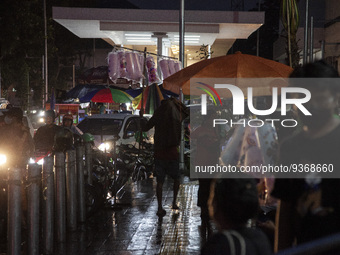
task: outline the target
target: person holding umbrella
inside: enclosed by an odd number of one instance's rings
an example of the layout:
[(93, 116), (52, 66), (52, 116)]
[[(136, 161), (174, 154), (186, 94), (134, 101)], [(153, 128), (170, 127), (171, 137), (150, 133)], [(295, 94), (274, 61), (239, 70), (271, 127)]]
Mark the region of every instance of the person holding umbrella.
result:
[(146, 124), (142, 131), (147, 131), (155, 126), (154, 144), (155, 170), (155, 175), (157, 179), (157, 185), (156, 192), (158, 207), (157, 216), (161, 217), (165, 216), (166, 212), (163, 207), (162, 202), (162, 190), (166, 175), (169, 175), (174, 180), (173, 187), (174, 197), (173, 195), (172, 209), (180, 209), (176, 203), (177, 195), (179, 190), (180, 180), (179, 162), (178, 159), (179, 158), (178, 147), (180, 143), (181, 131), (181, 123), (188, 115), (187, 108), (175, 98), (171, 98), (162, 101), (160, 107), (157, 108), (152, 117)]

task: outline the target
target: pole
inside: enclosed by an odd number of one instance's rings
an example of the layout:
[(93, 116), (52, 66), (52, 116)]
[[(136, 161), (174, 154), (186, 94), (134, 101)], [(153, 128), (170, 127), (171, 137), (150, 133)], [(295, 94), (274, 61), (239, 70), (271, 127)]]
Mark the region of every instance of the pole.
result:
[(57, 237), (57, 241), (61, 243), (66, 241), (66, 207), (65, 209), (66, 204), (65, 197), (66, 199), (65, 188), (65, 156), (63, 152), (56, 152), (55, 155), (55, 180), (56, 184), (55, 186), (56, 192), (55, 190), (56, 196), (56, 219)]
[(288, 38), (288, 53), (289, 63), (290, 67), (294, 66), (292, 64), (291, 45), (291, 35), (290, 18), (290, 14), (289, 1), (286, 2), (287, 14), (287, 30), (288, 36), (287, 34)]
[(22, 199), (21, 190), (22, 173), (22, 169), (18, 168), (10, 168), (8, 172), (8, 181), (9, 179), (8, 188), (8, 243), (8, 247), (7, 254), (14, 255), (21, 254), (21, 228), (22, 208), (21, 203)]
[[(257, 30), (257, 43), (256, 52), (256, 56), (259, 56), (259, 52), (260, 38), (260, 26)], [(258, 7), (258, 12), (260, 12), (261, 8), (261, 0), (259, 0)]]
[(66, 183), (67, 211), (67, 226), (68, 230), (73, 231), (77, 230), (77, 197), (76, 170), (76, 164), (75, 160), (76, 158), (76, 154), (75, 150), (68, 150), (66, 153)]
[(28, 255), (39, 255), (39, 223), (40, 201), (40, 185), (41, 177), (41, 169), (39, 165), (35, 164), (30, 164), (28, 170), (28, 193), (27, 197), (28, 201), (28, 231), (29, 229), (28, 238)]
[(180, 35), (179, 36), (179, 60), (180, 60), (182, 64), (182, 68), (184, 68), (184, 46), (185, 28), (185, 21), (184, 8), (184, 4), (185, 0), (180, 0), (180, 20), (179, 25), (180, 23), (179, 31)]
[(29, 76), (29, 72), (28, 70), (27, 77), (27, 105), (26, 109), (28, 113), (29, 111), (29, 101), (30, 93), (30, 89), (29, 82), (30, 84)]
[(43, 242), (43, 246), (44, 254), (53, 254), (54, 230), (54, 180), (53, 157), (45, 157), (42, 169), (42, 173), (43, 179), (42, 177), (43, 203), (42, 202), (43, 210), (43, 226), (42, 230)]
[(161, 68), (159, 66), (159, 62), (163, 53), (163, 38), (167, 38), (168, 37), (166, 33), (160, 32), (154, 32), (152, 36), (153, 38), (157, 38), (157, 72), (159, 76), (159, 77), (163, 77), (162, 76)]
[(95, 37), (93, 40), (93, 67), (95, 68), (96, 67), (95, 58), (95, 48), (96, 50), (95, 41)]
[(313, 62), (313, 58), (314, 44), (314, 23), (313, 16), (311, 16), (310, 23), (310, 54), (309, 58), (310, 62)]
[(90, 142), (86, 142), (85, 145), (85, 170), (87, 177), (87, 183), (91, 185), (92, 185), (92, 146)]
[[(43, 80), (42, 85), (46, 84), (45, 83), (45, 64), (44, 66), (45, 61), (45, 57), (46, 56), (42, 55), (42, 82)], [(42, 107), (44, 110), (45, 106), (44, 95), (45, 88), (43, 89), (42, 98)]]
[[(140, 117), (143, 117), (144, 113), (144, 93), (145, 87), (149, 86), (148, 85), (148, 81), (149, 81), (147, 72), (146, 61), (146, 55), (147, 49), (145, 46), (144, 50), (144, 54), (143, 52), (144, 58), (144, 77), (142, 87), (142, 93), (141, 102)], [(139, 145), (139, 150), (140, 148), (140, 143)], [(141, 132), (143, 131), (141, 130), (140, 130)]]
[(44, 105), (46, 108), (46, 103), (48, 99), (48, 57), (47, 40), (47, 25), (46, 8), (46, 0), (44, 0), (44, 27), (45, 45), (45, 88), (44, 101)]
[[(180, 29), (179, 27), (180, 34), (179, 39), (180, 37), (180, 48), (179, 46), (180, 52), (180, 60), (182, 64), (182, 68), (184, 68), (184, 48), (185, 28), (185, 21), (184, 10), (185, 6), (184, 4), (185, 0), (179, 0), (181, 1), (180, 8)], [(181, 139), (180, 146), (179, 165), (179, 169), (183, 171), (185, 167), (184, 160), (184, 122), (182, 122), (181, 127)], [(184, 97), (181, 88), (180, 93), (180, 100), (183, 104), (184, 102)]]
[(75, 66), (73, 63), (73, 84), (72, 82), (73, 85), (73, 89), (75, 86)]
[(321, 43), (321, 59), (324, 59), (325, 53), (325, 40), (322, 40)]
[(83, 224), (86, 220), (86, 215), (85, 194), (85, 188), (84, 167), (83, 157), (84, 153), (84, 146), (82, 145), (76, 147), (76, 158), (77, 170), (78, 190), (78, 208), (79, 208), (78, 212), (79, 222)]
[(308, 45), (308, 29), (309, 11), (309, 0), (306, 0), (305, 9), (305, 20), (304, 37), (304, 43), (303, 60), (303, 64), (305, 64), (307, 63)]

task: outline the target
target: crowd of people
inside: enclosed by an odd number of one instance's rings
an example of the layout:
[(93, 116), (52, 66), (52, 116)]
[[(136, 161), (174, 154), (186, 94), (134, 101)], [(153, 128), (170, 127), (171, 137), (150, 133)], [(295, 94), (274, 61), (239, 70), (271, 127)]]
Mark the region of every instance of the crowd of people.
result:
[[(260, 215), (258, 180), (252, 177), (236, 179), (199, 179), (198, 205), (201, 209), (202, 226), (207, 229), (208, 239), (202, 249), (201, 254), (268, 254), (300, 244), (318, 239), (340, 231), (340, 193), (336, 190), (340, 185), (340, 179), (329, 179), (318, 176), (303, 175), (299, 178), (276, 178), (273, 191), (269, 195), (278, 199), (276, 219), (268, 219), (272, 230), (264, 229), (265, 224), (259, 222), (257, 229), (248, 226), (249, 221)], [(295, 112), (303, 124), (302, 129), (292, 136), (279, 140), (279, 164), (332, 164), (337, 172), (340, 165), (340, 119), (337, 115), (339, 90), (334, 84), (317, 83), (301, 83), (300, 86), (310, 91), (312, 97), (305, 105), (312, 115), (307, 116), (300, 111)], [(23, 166), (29, 157), (37, 151), (48, 153), (57, 150), (64, 150), (72, 147), (74, 135), (82, 136), (81, 132), (74, 127), (72, 115), (66, 114), (63, 118), (63, 123), (61, 127), (54, 123), (56, 116), (52, 109), (45, 112), (46, 124), (38, 129), (33, 139), (22, 122), (23, 114), (21, 108), (13, 107), (4, 115), (4, 124), (0, 126), (0, 148), (4, 149), (14, 156), (9, 160), (12, 165)], [(143, 132), (155, 127), (154, 146), (155, 165), (154, 174), (157, 180), (156, 193), (158, 205), (157, 216), (162, 218), (167, 214), (163, 207), (162, 195), (163, 185), (167, 175), (173, 179), (173, 195), (172, 210), (178, 210), (180, 205), (176, 202), (180, 184), (179, 155), (178, 149), (181, 136), (181, 123), (189, 114), (185, 105), (174, 98), (163, 101), (143, 128)], [(218, 163), (220, 146), (219, 135), (211, 126), (214, 113), (209, 113), (200, 126), (191, 132), (190, 139), (200, 139), (196, 154), (195, 165), (213, 165)], [(291, 78), (339, 78), (338, 72), (321, 60), (297, 68), (291, 73)], [(219, 232), (212, 234), (211, 220), (216, 223)], [(338, 250), (326, 254), (338, 254)], [(261, 229), (266, 230), (267, 236)]]
[[(340, 183), (340, 179), (311, 174), (307, 171), (297, 176), (285, 176), (276, 179), (272, 191), (268, 196), (277, 200), (276, 210), (276, 217), (267, 217), (263, 221), (263, 211), (259, 208), (260, 185), (256, 190), (248, 179), (221, 179), (217, 180), (199, 179), (199, 189), (198, 204), (201, 208), (202, 226), (213, 219), (218, 227), (218, 232), (209, 239), (202, 250), (202, 254), (270, 254), (308, 242), (340, 232), (340, 195), (336, 190)], [(339, 140), (340, 120), (338, 115), (339, 85), (334, 82), (329, 82), (329, 78), (335, 79), (339, 77), (338, 72), (332, 67), (321, 61), (297, 67), (290, 75), (291, 87), (297, 86), (308, 90), (311, 94), (311, 99), (304, 105), (312, 115), (306, 115), (293, 107), (292, 111), (295, 117), (301, 124), (301, 128), (289, 133), (280, 130), (279, 141), (278, 164), (311, 166), (321, 164), (333, 165), (335, 172), (340, 166), (339, 158), (340, 146)], [(202, 165), (213, 165), (217, 160), (211, 146), (217, 147), (218, 134), (207, 124), (208, 114), (200, 126), (191, 133), (191, 139), (199, 139), (195, 164)], [(250, 219), (257, 219), (256, 231), (261, 230), (266, 236), (245, 227)], [(331, 248), (323, 254), (339, 254), (339, 249)], [(205, 218), (207, 209), (209, 207), (209, 219)], [(320, 78), (307, 81), (301, 78)], [(254, 178), (259, 183), (263, 183), (258, 179)]]

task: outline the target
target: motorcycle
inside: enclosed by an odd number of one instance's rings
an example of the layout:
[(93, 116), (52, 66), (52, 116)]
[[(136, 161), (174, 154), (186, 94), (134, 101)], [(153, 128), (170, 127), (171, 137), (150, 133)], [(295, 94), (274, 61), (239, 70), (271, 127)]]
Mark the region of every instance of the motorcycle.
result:
[(117, 156), (116, 152), (111, 149), (107, 147), (100, 146), (99, 148), (94, 147), (92, 159), (92, 185), (86, 184), (85, 189), (86, 195), (87, 213), (89, 217), (101, 207), (103, 206), (112, 204), (112, 199), (114, 199), (119, 191), (122, 190), (125, 185), (128, 181), (132, 173), (125, 166), (125, 164), (121, 158)]
[(85, 188), (86, 194), (87, 213), (89, 217), (101, 207), (107, 205), (111, 205), (112, 201), (128, 182), (131, 178), (133, 182), (149, 178), (152, 175), (154, 162), (153, 157), (152, 145), (144, 143), (141, 150), (135, 147), (136, 146), (130, 144), (126, 145), (124, 144), (116, 145), (114, 140), (109, 140), (101, 144), (98, 148), (94, 147), (92, 161), (92, 185), (87, 184)]
[(142, 143), (141, 148), (137, 148), (132, 145), (119, 145), (119, 158), (121, 158), (125, 165), (127, 172), (130, 172), (132, 174), (131, 177), (134, 182), (146, 179), (152, 175), (153, 171), (154, 161), (153, 154), (152, 145), (147, 143)]

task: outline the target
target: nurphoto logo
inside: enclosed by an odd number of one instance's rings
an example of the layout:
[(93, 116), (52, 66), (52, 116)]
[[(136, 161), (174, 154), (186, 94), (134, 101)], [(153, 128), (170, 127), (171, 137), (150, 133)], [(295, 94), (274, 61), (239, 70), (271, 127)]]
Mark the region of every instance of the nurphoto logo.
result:
[[(250, 113), (256, 116), (269, 116), (278, 110), (280, 110), (281, 116), (287, 116), (287, 109), (294, 105), (306, 116), (310, 116), (312, 115), (303, 104), (307, 103), (311, 98), (311, 94), (308, 89), (299, 87), (282, 87), (282, 80), (275, 86), (276, 79), (264, 79), (257, 81), (260, 79), (236, 79), (233, 83), (246, 84), (251, 85), (253, 80), (257, 86), (261, 81), (262, 87), (256, 86), (257, 87), (248, 86), (243, 89), (235, 85), (228, 83), (214, 83), (214, 85), (207, 84), (208, 82), (197, 81), (194, 83), (196, 90), (192, 90), (195, 92), (200, 91), (201, 111), (201, 115), (207, 115), (208, 103), (208, 95), (217, 107), (216, 96), (221, 106), (223, 106), (221, 98), (226, 95), (230, 99), (232, 100), (232, 116), (241, 116), (245, 115), (245, 106), (246, 104)], [(252, 120), (243, 120), (239, 121), (223, 119), (213, 119), (213, 127), (229, 123), (231, 126), (238, 125), (259, 126), (259, 122), (264, 124), (264, 121), (271, 123), (273, 127), (275, 122), (280, 122), (283, 127), (295, 127), (299, 123), (294, 119), (275, 119), (270, 118), (263, 120), (258, 120), (255, 125)], [(263, 93), (264, 90), (265, 95), (270, 98), (271, 105), (268, 105), (266, 109), (257, 109), (254, 98), (260, 93)], [(261, 92), (254, 93), (254, 90), (257, 90)], [(221, 82), (220, 78), (217, 82)], [(245, 83), (244, 80), (248, 80)]]

